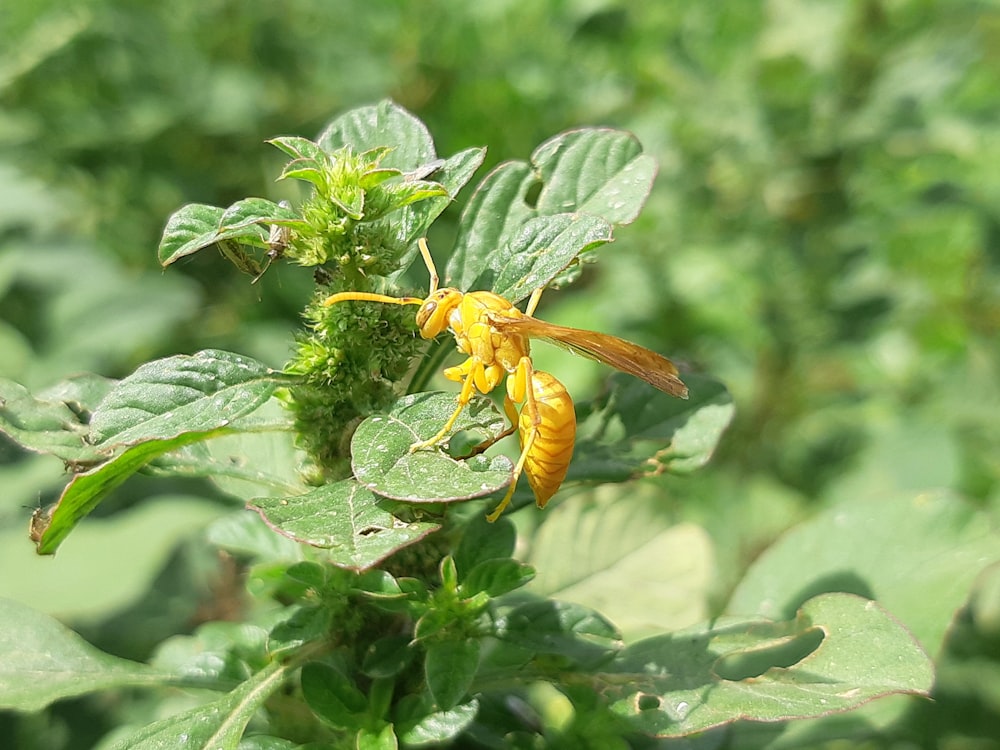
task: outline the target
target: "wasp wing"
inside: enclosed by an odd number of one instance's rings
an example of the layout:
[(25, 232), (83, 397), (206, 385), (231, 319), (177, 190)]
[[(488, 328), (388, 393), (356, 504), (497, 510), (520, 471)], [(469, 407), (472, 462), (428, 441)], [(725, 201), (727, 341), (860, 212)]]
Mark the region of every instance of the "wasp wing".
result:
[(688, 390), (680, 378), (676, 366), (668, 359), (649, 349), (612, 335), (557, 325), (529, 316), (512, 316), (490, 313), (488, 318), (500, 330), (519, 334), (527, 337), (544, 339), (591, 359), (599, 361), (642, 380), (662, 391), (679, 398), (687, 398)]

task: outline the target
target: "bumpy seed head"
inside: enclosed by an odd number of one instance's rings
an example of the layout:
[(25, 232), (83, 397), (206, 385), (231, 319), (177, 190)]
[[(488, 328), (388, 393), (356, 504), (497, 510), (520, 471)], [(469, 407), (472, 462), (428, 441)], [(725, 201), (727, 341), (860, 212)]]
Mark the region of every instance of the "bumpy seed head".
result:
[(423, 302), (416, 315), (416, 323), (423, 338), (428, 339), (433, 339), (448, 328), (450, 314), (461, 302), (463, 293), (453, 288), (442, 288), (434, 292)]

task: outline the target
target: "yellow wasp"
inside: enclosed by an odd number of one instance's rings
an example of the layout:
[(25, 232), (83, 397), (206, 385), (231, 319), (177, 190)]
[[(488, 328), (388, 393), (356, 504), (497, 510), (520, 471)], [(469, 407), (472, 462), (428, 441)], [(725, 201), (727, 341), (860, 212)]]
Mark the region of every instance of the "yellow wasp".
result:
[(573, 402), (565, 387), (551, 374), (534, 369), (530, 353), (530, 338), (542, 338), (632, 375), (675, 397), (686, 398), (688, 393), (673, 363), (655, 352), (614, 336), (552, 324), (532, 317), (544, 288), (534, 290), (523, 313), (502, 296), (486, 291), (462, 292), (454, 288), (438, 288), (439, 277), (424, 238), (417, 243), (430, 275), (430, 288), (427, 298), (395, 297), (365, 292), (344, 292), (332, 295), (322, 303), (327, 306), (346, 301), (369, 301), (400, 305), (419, 305), (415, 320), (422, 337), (431, 340), (450, 328), (459, 349), (468, 357), (461, 365), (444, 369), (445, 378), (462, 384), (455, 411), (435, 436), (411, 446), (411, 452), (435, 445), (444, 439), (475, 392), (488, 394), (506, 377), (505, 413), (513, 425), (501, 437), (518, 430), (521, 449), (506, 496), (486, 518), (494, 522), (508, 505), (522, 471), (527, 475), (539, 508), (543, 508), (565, 479), (573, 452), (576, 424)]

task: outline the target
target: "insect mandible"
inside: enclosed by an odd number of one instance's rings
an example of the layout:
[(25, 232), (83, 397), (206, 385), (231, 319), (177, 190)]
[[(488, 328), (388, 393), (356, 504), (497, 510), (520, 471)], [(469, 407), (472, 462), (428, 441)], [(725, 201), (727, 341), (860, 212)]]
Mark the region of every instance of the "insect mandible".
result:
[(418, 245), (431, 279), (427, 298), (389, 296), (366, 292), (340, 292), (323, 301), (326, 306), (348, 301), (368, 301), (399, 305), (420, 305), (415, 318), (421, 337), (431, 339), (450, 329), (460, 351), (468, 357), (462, 364), (444, 369), (445, 378), (462, 384), (455, 410), (435, 436), (410, 446), (411, 452), (433, 446), (444, 440), (475, 393), (488, 394), (506, 378), (505, 413), (513, 425), (497, 439), (518, 431), (522, 450), (513, 470), (511, 483), (502, 501), (486, 518), (494, 522), (509, 504), (522, 471), (527, 476), (539, 508), (544, 507), (566, 476), (574, 447), (576, 424), (573, 402), (565, 387), (553, 375), (534, 369), (530, 352), (530, 339), (538, 337), (626, 372), (675, 397), (687, 399), (687, 391), (673, 362), (646, 348), (611, 335), (553, 324), (532, 317), (544, 288), (534, 290), (523, 312), (502, 296), (488, 291), (463, 292), (452, 287), (438, 288), (439, 278), (425, 239), (420, 239)]

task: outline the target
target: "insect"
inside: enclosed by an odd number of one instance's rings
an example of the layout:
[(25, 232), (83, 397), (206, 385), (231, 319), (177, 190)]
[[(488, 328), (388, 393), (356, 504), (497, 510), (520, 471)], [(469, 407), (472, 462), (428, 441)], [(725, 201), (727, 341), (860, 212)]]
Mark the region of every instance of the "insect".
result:
[(328, 297), (323, 304), (327, 306), (348, 301), (368, 301), (399, 305), (419, 305), (415, 320), (422, 338), (431, 339), (450, 329), (459, 350), (468, 357), (462, 364), (444, 369), (445, 378), (462, 384), (455, 410), (436, 435), (411, 446), (411, 451), (434, 446), (446, 437), (475, 393), (490, 394), (506, 377), (505, 413), (513, 425), (497, 439), (518, 431), (522, 448), (506, 495), (487, 518), (494, 522), (509, 504), (521, 473), (526, 474), (539, 507), (543, 507), (565, 479), (574, 447), (576, 426), (573, 402), (565, 387), (551, 374), (534, 369), (530, 353), (530, 338), (543, 339), (632, 375), (673, 396), (687, 399), (687, 390), (672, 362), (655, 352), (612, 335), (551, 324), (533, 317), (544, 287), (534, 290), (523, 312), (502, 296), (486, 291), (463, 292), (454, 288), (439, 288), (439, 278), (425, 239), (417, 243), (431, 279), (427, 298), (396, 297), (366, 292), (341, 292)]

